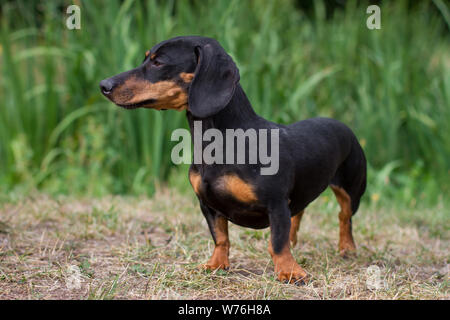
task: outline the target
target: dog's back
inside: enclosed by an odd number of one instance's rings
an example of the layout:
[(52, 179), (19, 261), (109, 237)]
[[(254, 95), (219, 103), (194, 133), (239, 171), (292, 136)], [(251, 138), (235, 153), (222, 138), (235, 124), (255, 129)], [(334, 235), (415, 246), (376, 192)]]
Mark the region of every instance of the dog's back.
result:
[(362, 149), (355, 135), (346, 125), (336, 120), (327, 118), (311, 118), (290, 125), (286, 127), (289, 132), (288, 138), (291, 152), (296, 160), (295, 167), (295, 186), (291, 194), (291, 207), (295, 213), (303, 209), (330, 185), (342, 188), (348, 193), (352, 201), (352, 212), (355, 213), (359, 204), (359, 200), (365, 189), (366, 179), (366, 160)]

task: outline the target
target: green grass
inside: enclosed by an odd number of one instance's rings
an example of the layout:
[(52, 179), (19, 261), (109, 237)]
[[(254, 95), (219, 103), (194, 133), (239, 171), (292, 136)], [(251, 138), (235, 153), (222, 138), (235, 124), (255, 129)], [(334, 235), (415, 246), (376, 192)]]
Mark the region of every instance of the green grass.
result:
[[(104, 195), (112, 193), (151, 194), (161, 182), (170, 181), (170, 175), (185, 175), (170, 162), (170, 134), (173, 129), (187, 126), (183, 113), (146, 110), (128, 111), (118, 109), (101, 96), (98, 87), (99, 80), (139, 65), (147, 49), (165, 39), (178, 35), (196, 34), (217, 38), (236, 61), (241, 73), (241, 82), (257, 112), (270, 120), (287, 123), (314, 116), (326, 116), (340, 119), (353, 128), (365, 149), (370, 166), (367, 200), (390, 199), (411, 206), (439, 203), (448, 200), (443, 195), (449, 192), (450, 145), (448, 120), (450, 116), (450, 45), (445, 18), (448, 8), (440, 1), (418, 5), (409, 10), (403, 1), (387, 2), (382, 7), (382, 30), (366, 29), (366, 6), (355, 7), (350, 0), (345, 11), (337, 11), (333, 19), (326, 20), (323, 2), (315, 1), (314, 15), (306, 16), (290, 1), (178, 1), (76, 1), (81, 7), (81, 31), (65, 29), (65, 9), (70, 1), (17, 1), (2, 2), (0, 29), (0, 188), (7, 192), (25, 193), (38, 188), (51, 193)], [(441, 10), (430, 10), (437, 3)]]
[[(330, 192), (308, 207), (299, 230), (299, 243), (292, 250), (295, 259), (310, 274), (310, 282), (303, 286), (283, 284), (277, 281), (272, 261), (268, 252), (269, 230), (252, 230), (230, 224), (230, 271), (203, 272), (197, 267), (206, 262), (213, 251), (213, 242), (193, 192), (184, 196), (172, 189), (158, 189), (154, 198), (110, 196), (102, 198), (50, 197), (40, 193), (0, 203), (0, 299), (326, 299), (450, 299), (449, 282), (449, 260), (450, 254), (449, 221), (442, 208), (424, 209), (402, 209), (363, 205), (353, 219), (353, 230), (358, 255), (342, 259), (337, 251), (338, 237), (338, 204)], [(383, 286), (376, 290), (367, 286), (367, 269), (371, 266), (378, 266)], [(74, 267), (79, 269), (80, 287), (67, 287)]]

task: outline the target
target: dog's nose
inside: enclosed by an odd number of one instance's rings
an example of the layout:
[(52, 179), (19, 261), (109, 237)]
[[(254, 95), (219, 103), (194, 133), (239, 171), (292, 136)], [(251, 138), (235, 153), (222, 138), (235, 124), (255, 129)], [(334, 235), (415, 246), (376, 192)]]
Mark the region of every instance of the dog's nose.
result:
[(103, 94), (107, 96), (108, 95), (110, 94), (114, 86), (114, 85), (113, 81), (109, 79), (105, 79), (100, 82), (100, 88)]

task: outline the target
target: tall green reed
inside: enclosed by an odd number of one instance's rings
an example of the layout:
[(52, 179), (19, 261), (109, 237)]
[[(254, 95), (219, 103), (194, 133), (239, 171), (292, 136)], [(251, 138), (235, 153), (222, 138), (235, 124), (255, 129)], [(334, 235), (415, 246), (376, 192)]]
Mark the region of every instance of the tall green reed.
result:
[[(80, 1), (82, 30), (68, 30), (65, 26), (67, 1), (18, 1), (3, 3), (0, 31), (1, 38), (0, 123), (0, 179), (8, 191), (15, 186), (41, 187), (58, 192), (85, 192), (96, 194), (111, 192), (152, 192), (155, 183), (165, 181), (173, 168), (170, 159), (170, 134), (174, 128), (187, 126), (183, 113), (146, 110), (126, 111), (115, 107), (100, 95), (97, 84), (101, 79), (134, 67), (142, 61), (144, 52), (156, 43), (173, 36), (197, 34), (217, 38), (236, 61), (241, 71), (241, 82), (257, 112), (270, 120), (287, 123), (314, 116), (327, 116), (342, 120), (354, 129), (365, 149), (371, 167), (369, 189), (370, 194), (386, 193), (385, 189), (415, 188), (403, 193), (407, 199), (429, 196), (435, 200), (440, 186), (448, 191), (448, 182), (450, 151), (448, 121), (450, 114), (449, 38), (442, 19), (423, 5), (411, 11), (404, 2), (387, 3), (382, 8), (382, 30), (366, 29), (366, 6), (356, 6), (349, 2), (345, 11), (337, 11), (332, 19), (326, 19), (324, 4), (316, 1), (314, 17), (304, 15), (291, 1), (166, 1), (112, 0)], [(380, 183), (386, 172), (392, 173)]]

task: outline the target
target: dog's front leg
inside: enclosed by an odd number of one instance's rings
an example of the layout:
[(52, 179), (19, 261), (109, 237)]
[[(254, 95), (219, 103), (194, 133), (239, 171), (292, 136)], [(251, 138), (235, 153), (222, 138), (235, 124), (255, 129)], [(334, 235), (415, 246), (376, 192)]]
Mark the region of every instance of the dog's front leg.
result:
[(287, 202), (278, 204), (269, 208), (269, 215), (271, 235), (268, 250), (272, 257), (275, 267), (275, 272), (278, 276), (278, 280), (283, 282), (294, 283), (298, 281), (305, 281), (307, 274), (298, 264), (293, 257), (290, 250), (289, 237), (291, 222), (291, 214)]
[(228, 236), (228, 222), (225, 218), (203, 204), (200, 204), (201, 209), (207, 221), (210, 231), (215, 243), (215, 247), (213, 253), (211, 257), (207, 263), (202, 265), (203, 269), (210, 270), (222, 269), (226, 270), (230, 267), (229, 260), (229, 250), (230, 244)]

